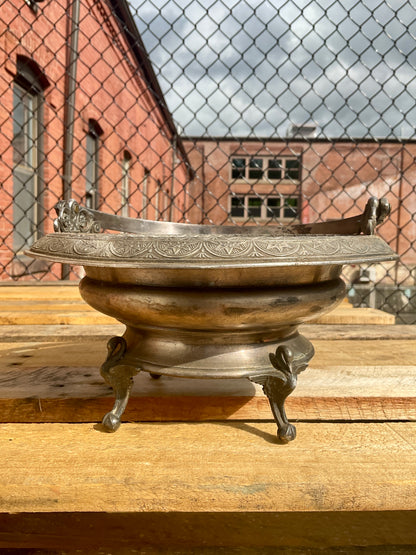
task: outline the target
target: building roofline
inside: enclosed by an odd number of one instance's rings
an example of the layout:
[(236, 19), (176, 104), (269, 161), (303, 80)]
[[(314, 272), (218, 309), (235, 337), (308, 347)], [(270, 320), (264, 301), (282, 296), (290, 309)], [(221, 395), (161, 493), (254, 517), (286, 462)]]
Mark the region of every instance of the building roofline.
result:
[(115, 13), (121, 24), (120, 26), (126, 38), (142, 72), (150, 91), (153, 96), (172, 135), (176, 140), (177, 147), (181, 154), (191, 179), (194, 173), (190, 164), (188, 156), (183, 145), (181, 137), (178, 133), (171, 114), (168, 108), (149, 57), (128, 4), (126, 0), (110, 0), (111, 5)]
[(388, 143), (399, 144), (416, 143), (416, 138), (409, 138), (405, 139), (395, 138), (386, 138), (350, 137), (352, 138), (342, 137), (338, 138), (334, 137), (329, 138), (315, 137), (260, 137), (244, 137), (240, 136), (232, 137), (211, 136), (213, 137), (195, 136), (190, 136), (182, 135), (181, 137), (182, 141), (187, 141), (226, 142), (251, 142), (264, 143), (268, 142), (303, 143), (369, 143)]

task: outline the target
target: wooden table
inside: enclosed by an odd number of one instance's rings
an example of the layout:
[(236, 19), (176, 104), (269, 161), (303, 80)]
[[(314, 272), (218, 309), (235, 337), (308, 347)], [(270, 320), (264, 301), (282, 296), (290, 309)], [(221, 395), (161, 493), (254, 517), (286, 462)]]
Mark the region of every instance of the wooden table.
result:
[(287, 553), (310, 553), (306, 549), (331, 548), (334, 553), (358, 553), (358, 546), (372, 546), (375, 552), (407, 553), (416, 551), (416, 327), (381, 325), (308, 325), (303, 333), (313, 341), (317, 352), (308, 370), (300, 376), (297, 390), (286, 402), (290, 420), (297, 421), (298, 439), (287, 445), (278, 445), (267, 401), (259, 389), (246, 380), (206, 381), (163, 378), (155, 382), (144, 374), (139, 376), (121, 428), (116, 434), (105, 434), (97, 423), (112, 404), (112, 393), (102, 381), (97, 369), (105, 355), (106, 339), (121, 330), (118, 324), (93, 325), (3, 325), (0, 346), (0, 435), (2, 470), (0, 477), (0, 547), (80, 550), (87, 554), (101, 547), (112, 553), (131, 553), (132, 548), (150, 553), (273, 553), (284, 545)]

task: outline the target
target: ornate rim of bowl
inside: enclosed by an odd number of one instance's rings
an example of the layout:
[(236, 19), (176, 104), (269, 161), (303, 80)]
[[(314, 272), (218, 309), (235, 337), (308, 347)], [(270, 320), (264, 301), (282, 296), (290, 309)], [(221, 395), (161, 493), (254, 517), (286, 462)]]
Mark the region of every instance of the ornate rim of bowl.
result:
[[(87, 266), (129, 268), (155, 268), (167, 265), (171, 268), (214, 268), (219, 265), (223, 268), (248, 267), (272, 267), (296, 265), (318, 265), (368, 263), (397, 259), (396, 253), (381, 239), (373, 235), (375, 227), (381, 223), (389, 212), (388, 201), (371, 198), (363, 214), (347, 219), (322, 223), (269, 229), (263, 228), (224, 226), (209, 226), (140, 220), (110, 215), (80, 207), (75, 201), (62, 202), (57, 205), (58, 218), (55, 222), (56, 233), (43, 236), (27, 251), (27, 255), (52, 261)], [(101, 233), (101, 228), (121, 231), (122, 233)]]
[(319, 236), (267, 237), (245, 237), (229, 235), (206, 236), (186, 235), (162, 236), (150, 236), (126, 234), (119, 235), (109, 234), (91, 235), (66, 233), (62, 235), (48, 235), (40, 239), (27, 253), (33, 256), (59, 262), (81, 265), (90, 265), (102, 267), (148, 268), (168, 265), (172, 268), (211, 268), (220, 264), (225, 267), (311, 265), (340, 264), (394, 260), (397, 256), (383, 240), (374, 236)]

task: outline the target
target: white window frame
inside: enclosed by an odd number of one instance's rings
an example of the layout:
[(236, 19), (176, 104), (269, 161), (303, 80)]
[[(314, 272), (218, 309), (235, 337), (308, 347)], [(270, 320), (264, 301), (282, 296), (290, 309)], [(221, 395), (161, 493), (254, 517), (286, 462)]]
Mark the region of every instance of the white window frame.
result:
[[(234, 221), (270, 221), (287, 222), (299, 219), (299, 211), (300, 207), (299, 196), (295, 194), (291, 195), (262, 194), (246, 193), (236, 193), (231, 195), (230, 194), (229, 209), (230, 218)], [(296, 214), (290, 215), (285, 215), (285, 210), (292, 208), (287, 201), (296, 201)], [(233, 205), (236, 201), (232, 199), (240, 199), (239, 208), (242, 209), (242, 215), (233, 215)], [(268, 200), (280, 200), (280, 206), (268, 207)], [(260, 206), (250, 207), (250, 200), (255, 200), (257, 204), (260, 200)], [(260, 215), (252, 215), (253, 208), (260, 208)], [(271, 213), (270, 208), (279, 211), (279, 216)]]
[[(41, 155), (40, 150), (42, 126), (42, 89), (34, 78), (29, 82), (22, 84), (14, 81), (13, 88), (13, 195), (14, 200), (13, 221), (14, 230), (13, 239), (15, 254), (19, 255), (39, 237), (41, 220), (39, 201), (40, 197), (39, 168)], [(17, 119), (22, 115), (22, 120)], [(20, 199), (24, 206), (19, 203)], [(23, 151), (19, 150), (23, 147)]]
[[(234, 155), (230, 157), (230, 179), (234, 182), (241, 182), (256, 183), (260, 182), (273, 183), (285, 181), (299, 183), (301, 178), (301, 165), (299, 156), (264, 156), (256, 155), (246, 156)], [(296, 161), (298, 165), (297, 171), (299, 176), (293, 177), (288, 175), (292, 168), (288, 167), (292, 161)], [(244, 166), (239, 167), (234, 165), (234, 160), (244, 161)], [(269, 176), (273, 172), (282, 174), (278, 177)], [(240, 174), (242, 169), (243, 175), (233, 175), (233, 172), (239, 171)], [(261, 172), (261, 175), (255, 175), (253, 174)], [(276, 165), (272, 168), (271, 163)]]
[(143, 172), (143, 176), (141, 188), (142, 200), (142, 207), (141, 216), (142, 220), (147, 218), (147, 210), (149, 201), (148, 194), (150, 175), (150, 171), (146, 168), (144, 168)]
[(86, 136), (86, 165), (85, 169), (86, 187), (86, 199), (85, 204), (87, 208), (94, 209), (98, 209), (98, 191), (99, 171), (98, 173), (99, 163), (98, 159), (99, 155), (99, 137), (91, 128)]
[(122, 177), (121, 178), (121, 187), (120, 191), (121, 197), (121, 208), (120, 212), (122, 217), (129, 217), (129, 209), (130, 187), (130, 178), (131, 158), (130, 154), (126, 150), (123, 155), (121, 166)]

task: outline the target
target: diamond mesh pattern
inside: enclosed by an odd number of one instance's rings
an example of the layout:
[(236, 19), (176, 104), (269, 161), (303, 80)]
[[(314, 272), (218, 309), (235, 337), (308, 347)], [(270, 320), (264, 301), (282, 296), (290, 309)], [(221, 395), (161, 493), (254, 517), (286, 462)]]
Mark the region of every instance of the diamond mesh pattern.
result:
[(369, 196), (387, 196), (392, 206), (391, 218), (378, 231), (400, 255), (400, 261), (366, 268), (348, 267), (344, 273), (354, 305), (373, 306), (395, 314), (399, 323), (416, 323), (416, 192), (416, 144), (414, 132), (416, 117), (416, 6), (413, 0), (205, 0), (72, 0), (70, 10), (63, 0), (0, 1), (0, 165), (3, 173), (0, 188), (0, 280), (44, 280), (77, 279), (83, 270), (48, 266), (27, 258), (23, 251), (40, 235), (52, 231), (53, 207), (63, 196), (118, 215), (182, 222), (273, 226), (298, 221), (303, 223), (352, 216), (362, 210)]

